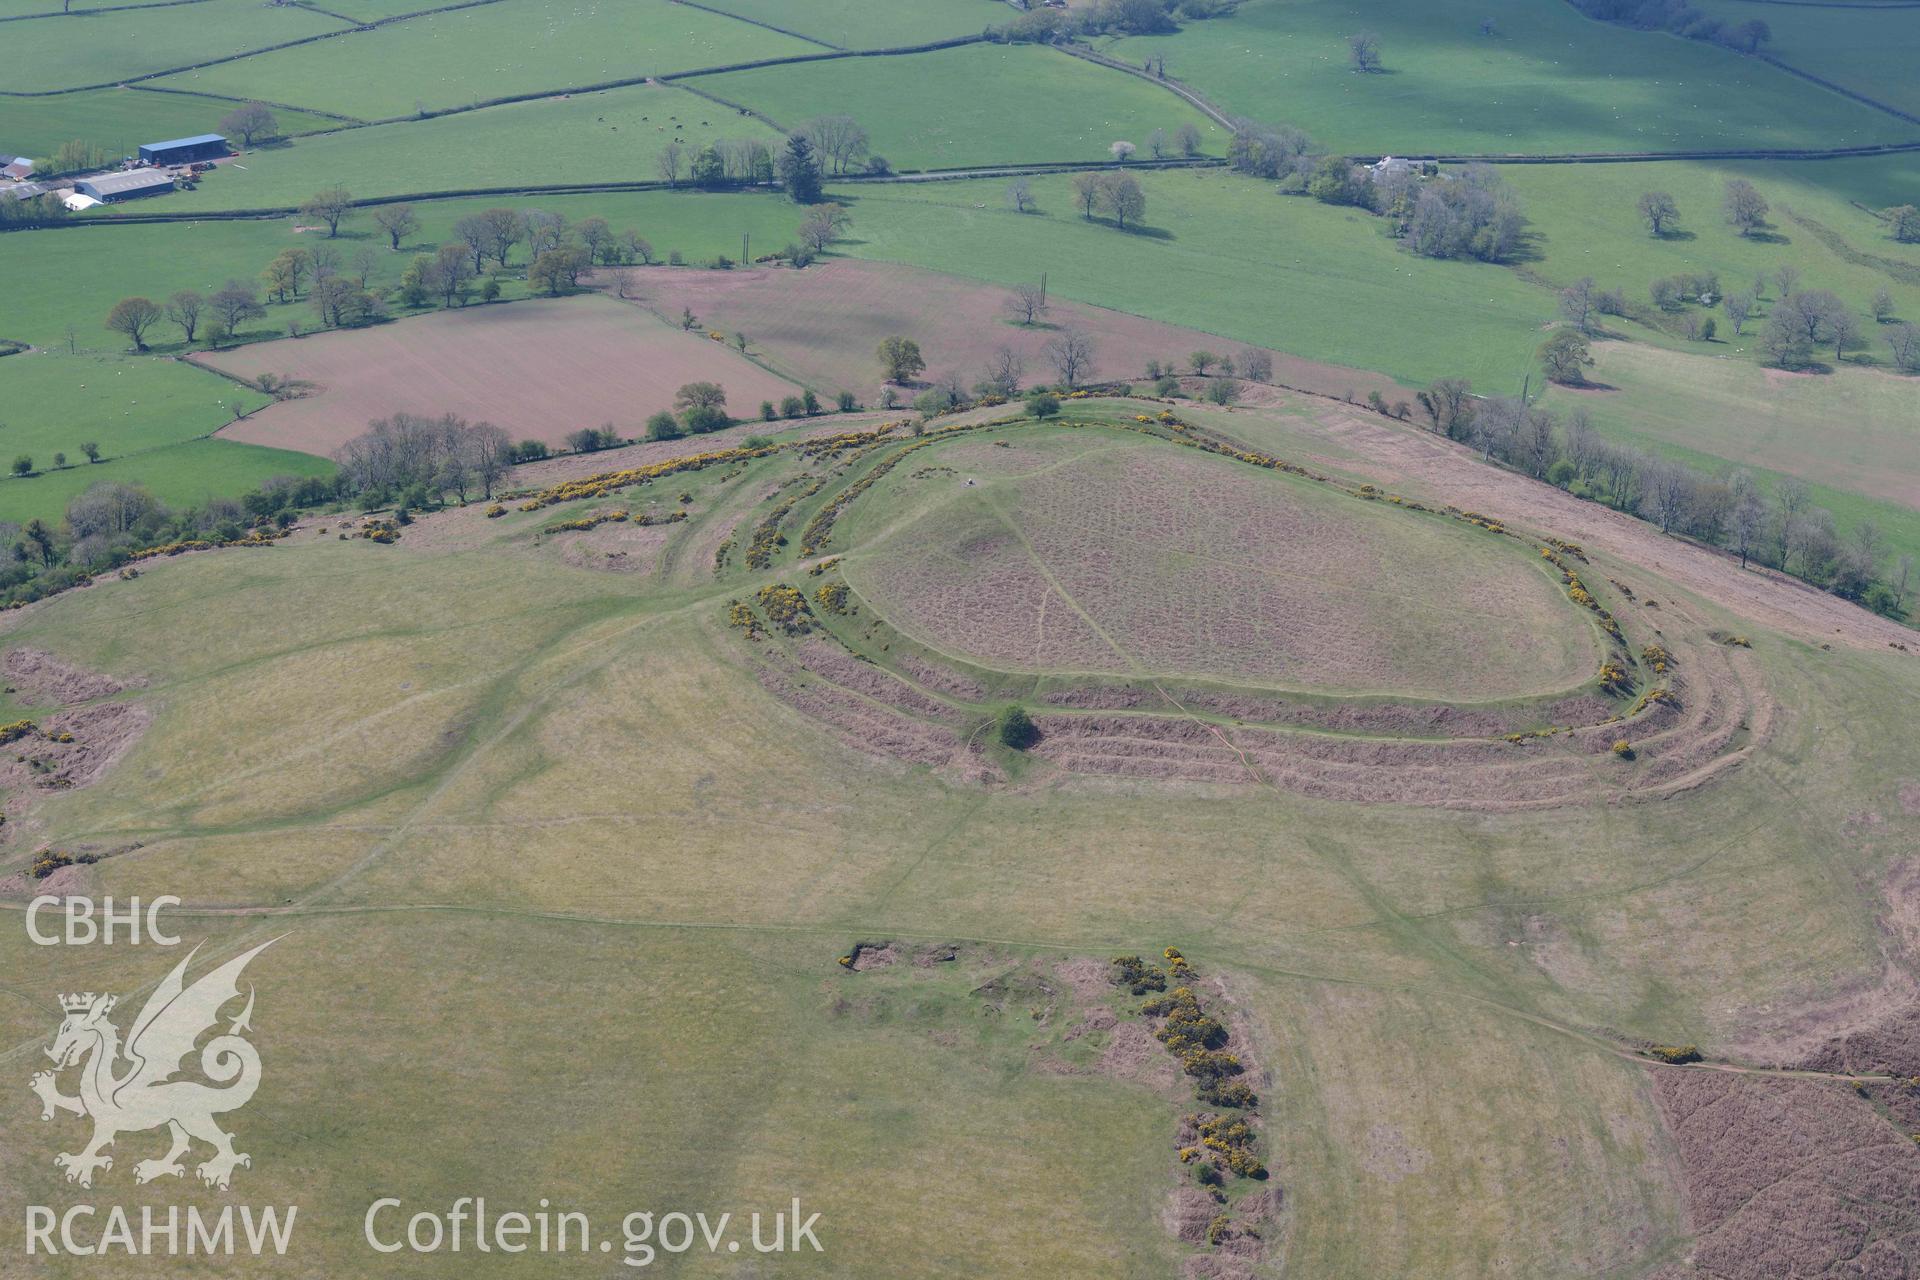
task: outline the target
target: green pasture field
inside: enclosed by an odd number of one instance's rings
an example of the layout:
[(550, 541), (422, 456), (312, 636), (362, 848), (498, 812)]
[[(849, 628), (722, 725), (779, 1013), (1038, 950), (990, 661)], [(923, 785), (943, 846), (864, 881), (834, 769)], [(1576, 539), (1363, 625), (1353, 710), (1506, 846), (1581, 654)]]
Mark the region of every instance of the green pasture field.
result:
[(1584, 408), (1602, 435), (1660, 453), (1717, 476), (1744, 468), (1771, 489), (1789, 475), (1807, 481), (1813, 503), (1832, 512), (1843, 536), (1868, 519), (1883, 533), (1890, 556), (1920, 555), (1920, 497), (1916, 497), (1914, 382), (1875, 370), (1845, 369), (1834, 375), (1788, 374), (1643, 346), (1602, 343), (1595, 375), (1613, 389), (1603, 392), (1574, 392), (1551, 387), (1544, 400), (1556, 412)]
[[(296, 217), (166, 224), (134, 224), (19, 232), (0, 236), (0, 269), (23, 304), (8, 315), (2, 336), (49, 347), (65, 345), (67, 324), (74, 325), (80, 349), (101, 352), (121, 351), (125, 340), (102, 326), (115, 301), (135, 293), (161, 301), (176, 289), (217, 290), (230, 277), (257, 282), (264, 266), (285, 247), (315, 247), (324, 237), (295, 231)], [(385, 236), (364, 211), (348, 220), (331, 244), (348, 267), (358, 248), (373, 247), (378, 253), (370, 283), (396, 284), (413, 254), (453, 240), (453, 224), (468, 214), (493, 206), (560, 211), (574, 221), (597, 214), (607, 217), (616, 230), (632, 226), (649, 239), (662, 259), (675, 250), (696, 264), (739, 253), (742, 232), (750, 234), (755, 253), (790, 242), (805, 211), (772, 195), (645, 192), (587, 195), (446, 200), (419, 205), (422, 227), (399, 254), (389, 253)], [(290, 318), (311, 327), (312, 312), (304, 301), (269, 306), (269, 319), (251, 323), (243, 338), (283, 329)], [(149, 345), (170, 355), (178, 351), (179, 330), (162, 323), (149, 338)], [(511, 273), (501, 280), (505, 297), (525, 296), (526, 284)], [(513, 256), (513, 266), (524, 272), (527, 248), (522, 243)]]
[(1909, 6), (1877, 8), (1861, 5), (1758, 5), (1742, 0), (1705, 0), (1694, 7), (1731, 24), (1757, 17), (1766, 22), (1772, 35), (1765, 51), (1782, 62), (1909, 113), (1920, 114), (1920, 87), (1914, 75), (1913, 54), (1920, 45), (1920, 11)]
[(418, 192), (598, 181), (658, 181), (657, 159), (666, 142), (676, 139), (691, 151), (716, 138), (756, 138), (777, 147), (781, 137), (755, 120), (670, 87), (632, 86), (596, 93), (510, 104), (416, 122), (403, 122), (320, 134), (255, 151), (205, 177), (198, 189), (165, 198), (167, 210), (294, 207), (318, 190), (339, 182), (361, 199)]
[[(135, 155), (140, 144), (220, 131), (219, 121), (237, 106), (234, 102), (200, 96), (158, 92), (132, 87), (103, 89), (49, 97), (5, 99), (0, 115), (0, 151), (12, 150), (48, 160), (66, 141), (81, 140), (104, 147), (112, 158)], [(339, 122), (304, 112), (276, 108), (275, 115), (283, 132), (292, 133), (331, 127)]]
[(481, 101), (773, 57), (820, 52), (817, 45), (667, 0), (637, 0), (617, 5), (584, 6), (564, 0), (503, 0), (497, 3), (416, 18), (334, 40), (169, 77), (167, 87), (269, 99), (374, 120), (467, 106)]
[(1133, 140), (1146, 155), (1145, 136), (1158, 127), (1171, 138), (1183, 123), (1199, 127), (1212, 154), (1224, 150), (1222, 131), (1194, 107), (1146, 81), (1035, 45), (973, 45), (916, 55), (771, 67), (700, 78), (690, 84), (763, 113), (788, 128), (821, 114), (849, 114), (869, 129), (874, 150), (900, 169), (1056, 161), (1106, 162), (1112, 141)]
[[(1902, 315), (1920, 320), (1920, 245), (1897, 243), (1877, 216), (1848, 199), (1829, 179), (1854, 176), (1834, 164), (1856, 162), (1711, 164), (1688, 162), (1595, 165), (1511, 166), (1501, 172), (1521, 198), (1540, 257), (1529, 266), (1558, 286), (1590, 274), (1601, 288), (1622, 288), (1641, 305), (1649, 303), (1648, 284), (1657, 277), (1711, 271), (1719, 275), (1723, 290), (1750, 290), (1755, 279), (1791, 265), (1801, 272), (1799, 287), (1832, 289), (1864, 317), (1876, 289), (1888, 288)], [(1748, 239), (1726, 223), (1721, 209), (1725, 184), (1731, 178), (1749, 179), (1769, 202), (1769, 230)], [(1663, 239), (1652, 236), (1637, 212), (1637, 200), (1650, 189), (1673, 194), (1683, 218)], [(1753, 341), (1764, 321), (1764, 307), (1742, 338), (1733, 334), (1724, 314), (1717, 315), (1725, 343), (1709, 349), (1757, 355)], [(1890, 159), (1872, 163), (1896, 183), (1903, 166)], [(1762, 298), (1777, 299), (1779, 285), (1769, 281)]]
[(899, 0), (877, 5), (865, 0), (720, 0), (706, 6), (784, 29), (841, 48), (888, 48), (909, 46), (974, 34), (1009, 21), (1012, 16), (1000, 0)]
[[(795, 1274), (867, 1277), (950, 1272), (1160, 1277), (1175, 1263), (1157, 1218), (1181, 1172), (1171, 1149), (1183, 1097), (1101, 1075), (1047, 1072), (1062, 1026), (980, 1006), (982, 976), (1176, 945), (1227, 988), (1264, 1068), (1269, 1161), (1286, 1196), (1288, 1260), (1315, 1273), (1480, 1277), (1523, 1238), (1542, 1275), (1626, 1271), (1685, 1244), (1673, 1152), (1657, 1125), (1643, 1074), (1596, 1034), (1712, 1045), (1751, 1010), (1878, 971), (1879, 937), (1867, 895), (1894, 843), (1833, 840), (1863, 804), (1910, 828), (1892, 796), (1911, 771), (1900, 730), (1913, 679), (1900, 654), (1823, 653), (1758, 632), (1753, 655), (1772, 695), (1795, 708), (1749, 765), (1670, 802), (1498, 815), (1334, 804), (1276, 792), (1119, 781), (986, 790), (872, 760), (762, 691), (723, 620), (725, 600), (792, 569), (704, 587), (569, 568), (529, 535), (578, 505), (478, 523), (478, 541), (384, 548), (318, 531), (269, 550), (186, 557), (22, 613), (7, 641), (147, 680), (153, 726), (105, 780), (43, 802), (48, 841), (143, 845), (89, 870), (97, 893), (181, 893), (193, 906), (272, 906), (267, 918), (175, 916), (210, 958), (285, 933), (252, 967), (267, 1083), (234, 1127), (254, 1159), (234, 1186), (256, 1203), (301, 1203), (300, 1253), (252, 1274), (364, 1270), (360, 1223), (374, 1185), (424, 1208), (483, 1193), (496, 1203), (543, 1194), (611, 1221), (630, 1208), (748, 1209), (797, 1195), (821, 1214), (826, 1254), (790, 1260)], [(61, 1195), (51, 1156), (71, 1131), (22, 1105), (0, 1115), (0, 1212)], [(159, 975), (145, 951), (34, 955), (46, 989), (136, 990)], [(974, 942), (960, 968), (922, 978), (911, 966), (847, 975), (833, 962), (857, 939)], [(42, 1007), (0, 1005), (22, 1071), (52, 1025)], [(469, 1257), (408, 1258), (419, 1275), (464, 1274)], [(144, 1202), (121, 1168), (146, 1136), (127, 1135), (110, 1186)], [(1373, 1152), (1397, 1143), (1422, 1172), (1400, 1177)], [(760, 487), (794, 469), (769, 459), (734, 482)], [(213, 1193), (167, 1185), (152, 1194), (216, 1204)], [(122, 1275), (141, 1264), (109, 1256), (88, 1269)], [(1514, 1143), (1513, 1132), (1553, 1132), (1561, 1143)]]
[(71, 449), (66, 470), (44, 472), (25, 480), (0, 478), (0, 520), (19, 522), (38, 517), (52, 522), (64, 515), (68, 503), (92, 484), (109, 481), (143, 486), (171, 508), (180, 509), (205, 503), (210, 498), (234, 498), (275, 477), (329, 475), (334, 469), (330, 460), (303, 453), (214, 438), (190, 440), (104, 460), (99, 465), (74, 464)]
[[(253, 0), (207, 0), (193, 5), (149, 8), (8, 23), (5, 32), (8, 66), (5, 88), (15, 92), (58, 90), (105, 84), (348, 28), (342, 21), (300, 6), (268, 6)], [(258, 96), (276, 98), (263, 87), (248, 91)]]
[[(1167, 73), (1205, 94), (1228, 113), (1299, 126), (1333, 149), (1367, 154), (1633, 152), (1742, 147), (1826, 147), (1909, 140), (1916, 128), (1731, 51), (1662, 34), (1645, 33), (1586, 19), (1565, 3), (1506, 0), (1463, 6), (1420, 0), (1248, 0), (1231, 17), (1187, 23), (1177, 35), (1127, 38), (1110, 44), (1109, 53), (1138, 65), (1150, 54), (1166, 54)], [(1347, 36), (1363, 28), (1380, 35), (1386, 72), (1363, 76), (1348, 70)], [(1486, 18), (1496, 23), (1494, 37), (1480, 32)]]
[(1885, 371), (1843, 367), (1829, 374), (1756, 369), (1742, 362), (1672, 352), (1641, 345), (1601, 343), (1594, 378), (1619, 390), (1593, 393), (1565, 392), (1566, 402), (1588, 405), (1596, 418), (1737, 465), (1757, 466), (1920, 510), (1920, 381)]
[(64, 0), (0, 0), (0, 18), (28, 17), (33, 18), (56, 18), (81, 14), (102, 9), (120, 10), (124, 9), (165, 7), (167, 0), (132, 0), (128, 3), (121, 0), (76, 0), (69, 14), (62, 14), (61, 7)]
[(916, 186), (837, 188), (855, 216), (848, 243), (835, 251), (917, 265), (1010, 284), (1049, 274), (1049, 287), (1068, 298), (1143, 315), (1322, 361), (1379, 370), (1413, 385), (1440, 376), (1470, 376), (1481, 386), (1515, 390), (1532, 367), (1539, 326), (1553, 317), (1553, 298), (1508, 270), (1482, 264), (1422, 259), (1398, 247), (1371, 215), (1276, 194), (1271, 185), (1211, 170), (1140, 174), (1148, 201), (1143, 231), (1125, 232), (1079, 216), (1067, 176), (1032, 179), (1041, 214), (1018, 215), (1005, 205), (1005, 180), (956, 181)]
[[(266, 399), (210, 372), (167, 359), (129, 355), (123, 337), (103, 328), (104, 316), (120, 298), (136, 294), (162, 302), (177, 289), (216, 290), (229, 278), (257, 281), (260, 270), (283, 248), (316, 244), (314, 236), (292, 232), (296, 220), (286, 218), (32, 231), (0, 235), (0, 271), (17, 306), (6, 316), (6, 336), (47, 350), (0, 359), (1, 464), (26, 451), (43, 467), (57, 448), (77, 461), (79, 442), (97, 439), (107, 456), (145, 444), (156, 429), (170, 441), (204, 435), (230, 420), (235, 402), (254, 408)], [(450, 239), (456, 219), (494, 204), (557, 210), (576, 220), (599, 212), (617, 227), (634, 226), (653, 242), (661, 258), (680, 250), (693, 263), (738, 253), (743, 231), (759, 247), (792, 241), (801, 213), (789, 202), (770, 196), (640, 193), (610, 197), (557, 197), (532, 201), (443, 201), (421, 207), (423, 230), (406, 248), (427, 248)], [(285, 457), (324, 467), (323, 461), (219, 440), (143, 455), (139, 473), (154, 475), (156, 492), (194, 501), (211, 492), (235, 495), (271, 475), (293, 472)], [(20, 484), (0, 479), (0, 519), (57, 515), (77, 488), (64, 487), (71, 470)], [(370, 219), (360, 214), (332, 244), (346, 260), (364, 245), (378, 250), (375, 284), (396, 284), (412, 253), (392, 254)], [(317, 322), (305, 299), (269, 306), (267, 318), (248, 324), (241, 340), (282, 336), (291, 321), (311, 330)], [(164, 321), (149, 335), (149, 346), (165, 357), (184, 352), (178, 329)], [(503, 277), (503, 299), (528, 296), (525, 281)], [(71, 324), (79, 356), (63, 355)], [(135, 400), (140, 401), (139, 427), (127, 427)], [(108, 478), (108, 466), (93, 467), (93, 478)], [(514, 261), (524, 271), (523, 245)]]
[(330, 2), (324, 6), (330, 12), (337, 13), (360, 22), (372, 22), (397, 18), (442, 7), (448, 0), (339, 0), (339, 4)]
[(155, 356), (75, 355), (41, 350), (0, 359), (0, 450), (9, 462), (20, 454), (30, 455), (40, 469), (50, 468), (54, 451), (65, 451), (70, 463), (86, 464), (78, 446), (83, 440), (98, 443), (103, 457), (117, 456), (207, 435), (236, 417), (270, 403), (268, 397), (179, 362)]

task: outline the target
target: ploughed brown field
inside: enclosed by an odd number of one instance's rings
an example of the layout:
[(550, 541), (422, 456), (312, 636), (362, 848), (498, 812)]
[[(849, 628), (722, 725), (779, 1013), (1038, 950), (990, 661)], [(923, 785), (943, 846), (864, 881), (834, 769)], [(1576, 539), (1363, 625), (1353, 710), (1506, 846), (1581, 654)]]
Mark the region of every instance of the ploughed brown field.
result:
[[(1095, 355), (1089, 381), (1140, 378), (1149, 359), (1184, 366), (1191, 352), (1202, 349), (1237, 357), (1246, 344), (1134, 315), (1052, 298), (1043, 323), (1030, 327), (1013, 323), (1005, 308), (1011, 289), (907, 266), (852, 260), (836, 260), (797, 271), (780, 268), (722, 271), (635, 270), (629, 289), (661, 317), (674, 321), (688, 308), (713, 330), (747, 333), (753, 350), (777, 369), (824, 389), (854, 391), (865, 403), (878, 394), (882, 379), (875, 352), (881, 339), (895, 334), (912, 338), (922, 347), (928, 380), (956, 371), (971, 386), (997, 348), (1006, 346), (1023, 356), (1027, 385), (1054, 382), (1058, 376), (1043, 354), (1043, 347), (1063, 329), (1080, 328), (1094, 339)], [(1391, 399), (1406, 399), (1407, 391), (1385, 376), (1271, 352), (1274, 381), (1317, 393), (1363, 400), (1375, 388)]]
[(559, 443), (568, 432), (611, 422), (621, 436), (638, 436), (650, 414), (670, 407), (677, 387), (692, 381), (714, 381), (726, 388), (729, 410), (742, 418), (756, 415), (761, 401), (797, 393), (798, 387), (757, 366), (705, 332), (665, 325), (640, 309), (598, 295), (462, 308), (369, 329), (329, 332), (198, 355), (196, 361), (251, 382), (266, 374), (304, 384), (298, 397), (278, 402), (222, 430), (222, 437), (327, 456), (367, 428), (368, 422), (401, 411), (435, 416), (450, 413), (499, 425), (515, 437)]

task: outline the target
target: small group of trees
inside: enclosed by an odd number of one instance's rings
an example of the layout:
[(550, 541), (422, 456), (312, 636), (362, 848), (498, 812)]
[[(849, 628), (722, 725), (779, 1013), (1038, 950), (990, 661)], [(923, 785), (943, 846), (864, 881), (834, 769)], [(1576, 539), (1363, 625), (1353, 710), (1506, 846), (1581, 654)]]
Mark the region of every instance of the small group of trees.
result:
[[(931, 380), (913, 402), (916, 409), (928, 415), (965, 405), (977, 398), (1013, 399), (1021, 393), (1027, 362), (1014, 347), (1003, 345), (990, 354), (971, 385), (960, 371), (950, 371)], [(1040, 354), (1057, 377), (1057, 386), (1070, 392), (1092, 379), (1096, 348), (1091, 336), (1077, 327), (1066, 327), (1047, 340)], [(917, 340), (904, 335), (890, 335), (879, 344), (876, 353), (884, 379), (892, 385), (913, 386), (929, 366)], [(890, 392), (886, 403), (893, 403)]]
[(707, 190), (770, 184), (775, 176), (773, 151), (759, 138), (718, 139), (691, 149), (677, 140), (668, 141), (655, 160), (660, 176), (670, 186), (679, 186), (684, 178), (688, 185)]
[(1397, 232), (1416, 253), (1433, 258), (1471, 257), (1485, 262), (1510, 262), (1523, 244), (1526, 222), (1515, 194), (1491, 165), (1471, 164), (1451, 179), (1419, 182), (1411, 194), (1404, 192), (1393, 198), (1386, 215), (1393, 220)]
[[(1077, 4), (1069, 8), (1042, 4), (1039, 0), (1016, 0), (1016, 7), (1025, 10), (1018, 17), (988, 33), (1009, 42), (1051, 43), (1070, 38), (1166, 34), (1176, 31), (1180, 21), (1205, 20), (1233, 13), (1239, 0), (1096, 0), (1089, 4)], [(1164, 75), (1163, 64), (1158, 73)]]
[[(11, 474), (17, 478), (26, 478), (37, 474), (32, 456), (27, 454), (16, 455), (10, 466)], [(79, 447), (90, 465), (101, 461), (101, 452), (98, 443), (89, 441), (81, 443)], [(64, 452), (56, 451), (52, 457), (52, 470), (63, 470), (69, 465), (67, 456)]]
[(1136, 224), (1145, 216), (1146, 196), (1138, 181), (1132, 174), (1115, 171), (1077, 173), (1072, 180), (1077, 202), (1086, 220), (1092, 221), (1097, 213), (1109, 217), (1119, 229), (1126, 230), (1130, 224)]
[(734, 420), (726, 412), (726, 394), (723, 387), (711, 381), (698, 381), (682, 385), (676, 392), (673, 411), (661, 410), (647, 420), (646, 435), (649, 440), (669, 440), (692, 434), (702, 434), (731, 426)]
[(62, 518), (50, 521), (36, 518), (23, 524), (0, 522), (0, 546), (10, 547), (10, 556), (0, 564), (0, 603), (13, 604), (38, 599), (79, 584), (128, 562), (137, 550), (193, 539), (238, 539), (249, 525), (271, 520), (292, 501), (311, 506), (334, 496), (333, 478), (296, 479), (284, 477), (271, 479), (242, 499), (217, 499), (178, 511), (169, 509), (142, 486), (99, 480), (69, 501)]
[(1202, 153), (1203, 141), (1199, 128), (1190, 121), (1180, 125), (1170, 136), (1164, 128), (1155, 128), (1147, 134), (1146, 145), (1152, 158), (1158, 160), (1177, 155), (1189, 159), (1197, 157)]
[(1785, 478), (1769, 493), (1744, 470), (1717, 475), (1598, 437), (1584, 409), (1576, 409), (1563, 420), (1546, 408), (1515, 397), (1476, 398), (1466, 379), (1443, 379), (1417, 395), (1429, 428), (1533, 477), (1656, 524), (1664, 532), (1691, 537), (1783, 571), (1893, 617), (1905, 617), (1913, 575), (1912, 557), (1888, 558), (1884, 534), (1869, 520), (1842, 537), (1831, 514), (1813, 505), (1805, 483)]
[(842, 114), (830, 114), (813, 118), (801, 124), (797, 131), (807, 138), (823, 169), (835, 175), (845, 175), (863, 170), (884, 174), (889, 167), (883, 159), (871, 156), (868, 132), (850, 116)]
[(1687, 38), (1713, 42), (1745, 54), (1755, 54), (1771, 40), (1772, 33), (1767, 23), (1757, 18), (1737, 22), (1712, 16), (1695, 8), (1684, 0), (1571, 0), (1575, 7), (1589, 17), (1638, 29), (1666, 31)]
[(124, 335), (138, 352), (148, 350), (147, 338), (155, 327), (168, 320), (178, 328), (187, 346), (202, 338), (215, 346), (233, 336), (244, 322), (266, 315), (255, 287), (243, 281), (231, 280), (208, 296), (191, 289), (174, 292), (162, 304), (140, 295), (119, 300), (106, 316), (105, 328)]
[[(1674, 329), (1693, 341), (1713, 341), (1719, 331), (1715, 317), (1690, 308), (1719, 308), (1738, 336), (1758, 313), (1770, 280), (1759, 276), (1749, 288), (1723, 289), (1717, 274), (1709, 271), (1657, 278), (1647, 287), (1650, 307), (1633, 303), (1621, 289), (1601, 289), (1588, 276), (1558, 291), (1559, 315), (1582, 338), (1598, 334), (1600, 315), (1624, 316), (1643, 324)], [(1767, 361), (1788, 369), (1805, 367), (1828, 348), (1837, 362), (1868, 347), (1866, 324), (1839, 296), (1828, 290), (1800, 288), (1801, 272), (1790, 264), (1783, 264), (1771, 276), (1778, 295), (1756, 340)], [(1874, 294), (1870, 313), (1888, 346), (1894, 368), (1920, 373), (1920, 329), (1898, 321), (1891, 292), (1883, 286)], [(1551, 379), (1577, 382), (1585, 353), (1556, 335), (1539, 353)]]
[(427, 498), (437, 500), (452, 492), (464, 503), (472, 492), (488, 500), (513, 459), (513, 447), (506, 432), (486, 422), (471, 423), (453, 414), (434, 417), (400, 413), (370, 423), (367, 431), (335, 451), (341, 494), (381, 502), (398, 498), (410, 505), (424, 505)]
[(1422, 256), (1441, 258), (1471, 257), (1490, 262), (1509, 262), (1523, 248), (1527, 225), (1517, 196), (1493, 166), (1479, 162), (1445, 174), (1435, 165), (1358, 166), (1345, 156), (1327, 153), (1298, 127), (1238, 119), (1228, 143), (1228, 167), (1249, 176), (1277, 181), (1283, 193), (1309, 196), (1324, 203), (1362, 208), (1388, 220), (1390, 233)]

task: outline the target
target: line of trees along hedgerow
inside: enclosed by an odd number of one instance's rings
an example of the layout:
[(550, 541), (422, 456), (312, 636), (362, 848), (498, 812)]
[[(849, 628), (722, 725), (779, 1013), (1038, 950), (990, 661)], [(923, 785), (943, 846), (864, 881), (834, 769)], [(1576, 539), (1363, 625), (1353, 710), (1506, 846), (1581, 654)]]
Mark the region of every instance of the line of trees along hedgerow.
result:
[[(333, 242), (356, 211), (349, 193), (337, 190), (319, 194), (303, 206), (303, 213), (325, 224), (327, 235), (314, 244), (283, 249), (261, 271), (258, 283), (234, 277), (216, 291), (180, 290), (160, 301), (140, 294), (119, 300), (104, 318), (104, 327), (125, 337), (136, 352), (148, 351), (152, 337), (169, 327), (178, 331), (182, 344), (220, 345), (238, 338), (246, 324), (268, 317), (268, 305), (309, 304), (313, 328), (355, 328), (389, 319), (395, 304), (407, 310), (462, 307), (472, 301), (491, 302), (502, 296), (501, 279), (514, 271), (515, 250), (526, 245), (524, 278), (530, 290), (556, 296), (575, 290), (596, 267), (686, 265), (678, 249), (662, 255), (635, 229), (615, 231), (603, 217), (591, 216), (574, 223), (558, 212), (495, 207), (462, 217), (454, 225), (454, 239), (410, 256), (394, 287), (376, 282), (382, 251), (364, 244), (345, 256)], [(807, 266), (845, 232), (851, 218), (839, 204), (817, 200), (795, 230), (796, 241), (762, 258)], [(414, 206), (402, 203), (375, 207), (371, 216), (394, 253), (421, 227)], [(310, 327), (297, 317), (286, 318), (283, 331), (295, 337)], [(735, 261), (723, 255), (701, 265), (730, 270)], [(628, 296), (625, 273), (616, 278), (617, 293)], [(819, 175), (814, 172), (811, 191), (818, 197)]]
[[(1530, 476), (1648, 521), (1667, 533), (1683, 535), (1730, 551), (1744, 566), (1753, 561), (1785, 572), (1890, 617), (1906, 619), (1914, 569), (1912, 555), (1890, 557), (1884, 533), (1869, 519), (1863, 519), (1843, 538), (1831, 512), (1812, 503), (1807, 484), (1795, 478), (1783, 478), (1770, 491), (1743, 469), (1714, 474), (1598, 437), (1584, 408), (1576, 408), (1563, 420), (1546, 407), (1514, 397), (1476, 398), (1467, 379), (1441, 379), (1416, 395), (1428, 427)], [(1405, 403), (1390, 408), (1376, 392), (1370, 400), (1377, 411), (1406, 419), (1413, 415)]]

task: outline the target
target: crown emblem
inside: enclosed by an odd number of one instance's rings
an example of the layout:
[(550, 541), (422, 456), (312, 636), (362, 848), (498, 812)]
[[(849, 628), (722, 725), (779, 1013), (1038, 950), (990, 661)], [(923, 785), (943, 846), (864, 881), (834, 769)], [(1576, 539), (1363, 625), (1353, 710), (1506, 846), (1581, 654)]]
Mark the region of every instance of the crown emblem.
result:
[[(63, 995), (59, 999), (63, 1010), (69, 1014), (85, 1012), (91, 1009), (98, 997), (92, 992)], [(104, 1015), (111, 1010), (116, 1002), (116, 998), (109, 996), (101, 1000), (100, 1013)]]

